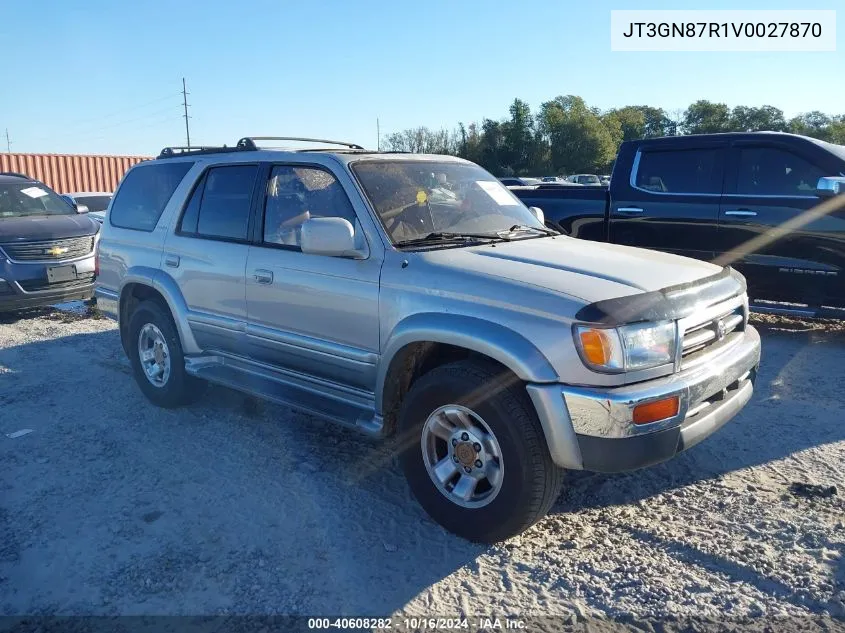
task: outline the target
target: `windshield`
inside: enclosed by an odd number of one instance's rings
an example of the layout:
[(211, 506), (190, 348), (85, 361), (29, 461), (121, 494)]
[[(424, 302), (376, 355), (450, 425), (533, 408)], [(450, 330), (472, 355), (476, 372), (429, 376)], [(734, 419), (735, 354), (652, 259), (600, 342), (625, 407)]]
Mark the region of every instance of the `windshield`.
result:
[(106, 210), (111, 199), (111, 196), (107, 195), (99, 195), (95, 196), (75, 196), (74, 198), (78, 204), (87, 206), (89, 211), (94, 212), (104, 211)]
[(52, 215), (72, 215), (76, 213), (75, 209), (57, 194), (51, 191), (44, 186), (30, 182), (19, 183), (0, 183), (0, 218)]
[(595, 184), (600, 184), (599, 178), (595, 175), (582, 175), (584, 176), (579, 176), (578, 181), (582, 184), (588, 185)]
[(422, 238), (434, 232), (457, 233), (495, 233), (509, 230), (516, 225), (544, 230), (544, 225), (503, 185), (485, 170), (473, 164), (425, 161), (389, 161), (357, 161), (352, 168), (393, 243)]

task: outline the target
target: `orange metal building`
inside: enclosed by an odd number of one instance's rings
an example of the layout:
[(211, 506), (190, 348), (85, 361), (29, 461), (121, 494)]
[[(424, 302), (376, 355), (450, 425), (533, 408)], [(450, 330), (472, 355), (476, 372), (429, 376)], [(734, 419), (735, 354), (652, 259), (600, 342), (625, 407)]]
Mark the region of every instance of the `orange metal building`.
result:
[(80, 155), (56, 154), (0, 153), (0, 172), (16, 172), (25, 174), (43, 182), (59, 193), (92, 191), (101, 192), (113, 192), (125, 172), (132, 166), (151, 157), (132, 156)]

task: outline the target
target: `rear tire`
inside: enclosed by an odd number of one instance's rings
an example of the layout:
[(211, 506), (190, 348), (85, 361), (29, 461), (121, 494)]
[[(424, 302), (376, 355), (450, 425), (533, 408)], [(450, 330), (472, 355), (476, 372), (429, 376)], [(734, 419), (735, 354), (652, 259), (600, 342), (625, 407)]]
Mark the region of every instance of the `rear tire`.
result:
[(132, 365), (135, 379), (144, 395), (155, 405), (166, 408), (174, 408), (194, 401), (202, 395), (206, 386), (205, 382), (187, 374), (180, 340), (170, 313), (156, 301), (144, 301), (138, 305), (132, 314), (129, 322), (127, 351)]
[(521, 533), (545, 515), (559, 495), (563, 481), (563, 471), (552, 461), (539, 420), (524, 391), (522, 383), (506, 370), (491, 363), (469, 360), (441, 366), (424, 375), (413, 384), (402, 405), (399, 422), (400, 462), (413, 494), (431, 517), (450, 531), (472, 542), (495, 543)]

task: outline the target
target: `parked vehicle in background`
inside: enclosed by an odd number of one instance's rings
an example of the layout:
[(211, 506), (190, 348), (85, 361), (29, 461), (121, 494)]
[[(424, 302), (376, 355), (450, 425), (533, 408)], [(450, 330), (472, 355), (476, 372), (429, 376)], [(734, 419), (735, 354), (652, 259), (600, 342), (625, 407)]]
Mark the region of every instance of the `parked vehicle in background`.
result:
[(563, 179), (552, 182), (543, 182), (537, 183), (544, 186), (561, 187), (583, 187), (583, 185)]
[(0, 173), (0, 312), (47, 305), (65, 301), (92, 297), (95, 272), (94, 252), (100, 225), (86, 215), (80, 214), (67, 202), (43, 183), (21, 174)]
[(522, 177), (504, 177), (499, 179), (500, 182), (506, 186), (528, 186), (540, 184), (542, 181), (536, 178)]
[(600, 184), (604, 186), (609, 186), (611, 178), (610, 175), (601, 175), (600, 178)]
[(244, 138), (234, 147), (177, 152), (166, 148), (158, 160), (136, 166), (123, 178), (110, 208), (99, 247), (98, 307), (119, 319), (119, 333), (141, 391), (155, 404), (171, 408), (201, 396), (204, 382), (226, 385), (284, 405), (297, 407), (377, 437), (393, 437), (409, 487), (427, 512), (448, 529), (471, 540), (494, 542), (519, 533), (543, 516), (560, 494), (563, 468), (621, 472), (663, 461), (709, 436), (733, 417), (751, 397), (760, 354), (759, 335), (747, 322), (747, 303), (742, 276), (728, 268), (666, 254), (569, 238), (549, 229), (502, 184), (478, 166), (456, 157), (372, 152), (340, 142), (337, 150), (270, 151), (258, 149), (256, 141), (282, 142), (299, 139)]
[[(91, 214), (88, 216), (102, 223), (105, 216), (105, 213), (112, 198), (113, 194), (109, 192), (76, 192), (63, 195), (68, 198), (76, 205), (79, 212), (85, 212)], [(88, 211), (81, 211), (79, 207), (85, 207)]]
[(89, 211), (88, 207), (82, 204), (77, 203), (70, 195), (66, 194), (60, 194), (60, 197), (66, 202), (78, 213), (88, 213)]
[(542, 177), (542, 182), (546, 183), (550, 183), (559, 182), (562, 180), (559, 177), (555, 176), (545, 176), (547, 177)]
[(597, 175), (593, 174), (576, 174), (574, 175), (567, 176), (566, 180), (573, 183), (583, 185), (600, 185), (601, 181)]
[(730, 259), (747, 278), (751, 297), (755, 299), (807, 304), (811, 306), (845, 306), (845, 211), (840, 210), (778, 235), (768, 243), (745, 252), (742, 245), (797, 218), (845, 186), (839, 184), (845, 176), (845, 147), (793, 134), (761, 132), (670, 137), (626, 142), (620, 146), (609, 189), (586, 188), (578, 191), (539, 187), (513, 191), (527, 205), (543, 208), (547, 223), (572, 236), (648, 248), (710, 261), (717, 258)]

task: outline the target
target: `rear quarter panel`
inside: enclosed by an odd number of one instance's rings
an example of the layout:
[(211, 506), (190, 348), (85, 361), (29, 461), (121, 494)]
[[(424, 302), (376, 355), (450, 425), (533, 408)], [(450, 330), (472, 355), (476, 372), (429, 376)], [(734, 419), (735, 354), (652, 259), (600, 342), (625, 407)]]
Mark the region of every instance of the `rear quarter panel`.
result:
[[(115, 314), (118, 307), (109, 303), (118, 299), (123, 288), (129, 283), (143, 283), (152, 287), (155, 276), (160, 269), (164, 243), (171, 226), (176, 220), (182, 205), (202, 168), (198, 160), (182, 180), (170, 198), (153, 231), (134, 230), (113, 226), (110, 221), (111, 206), (102, 227), (99, 245), (99, 275), (96, 282), (96, 291), (98, 304), (103, 303), (106, 313)], [(114, 200), (119, 195), (120, 185), (115, 193)], [(132, 169), (144, 169), (144, 165)]]

